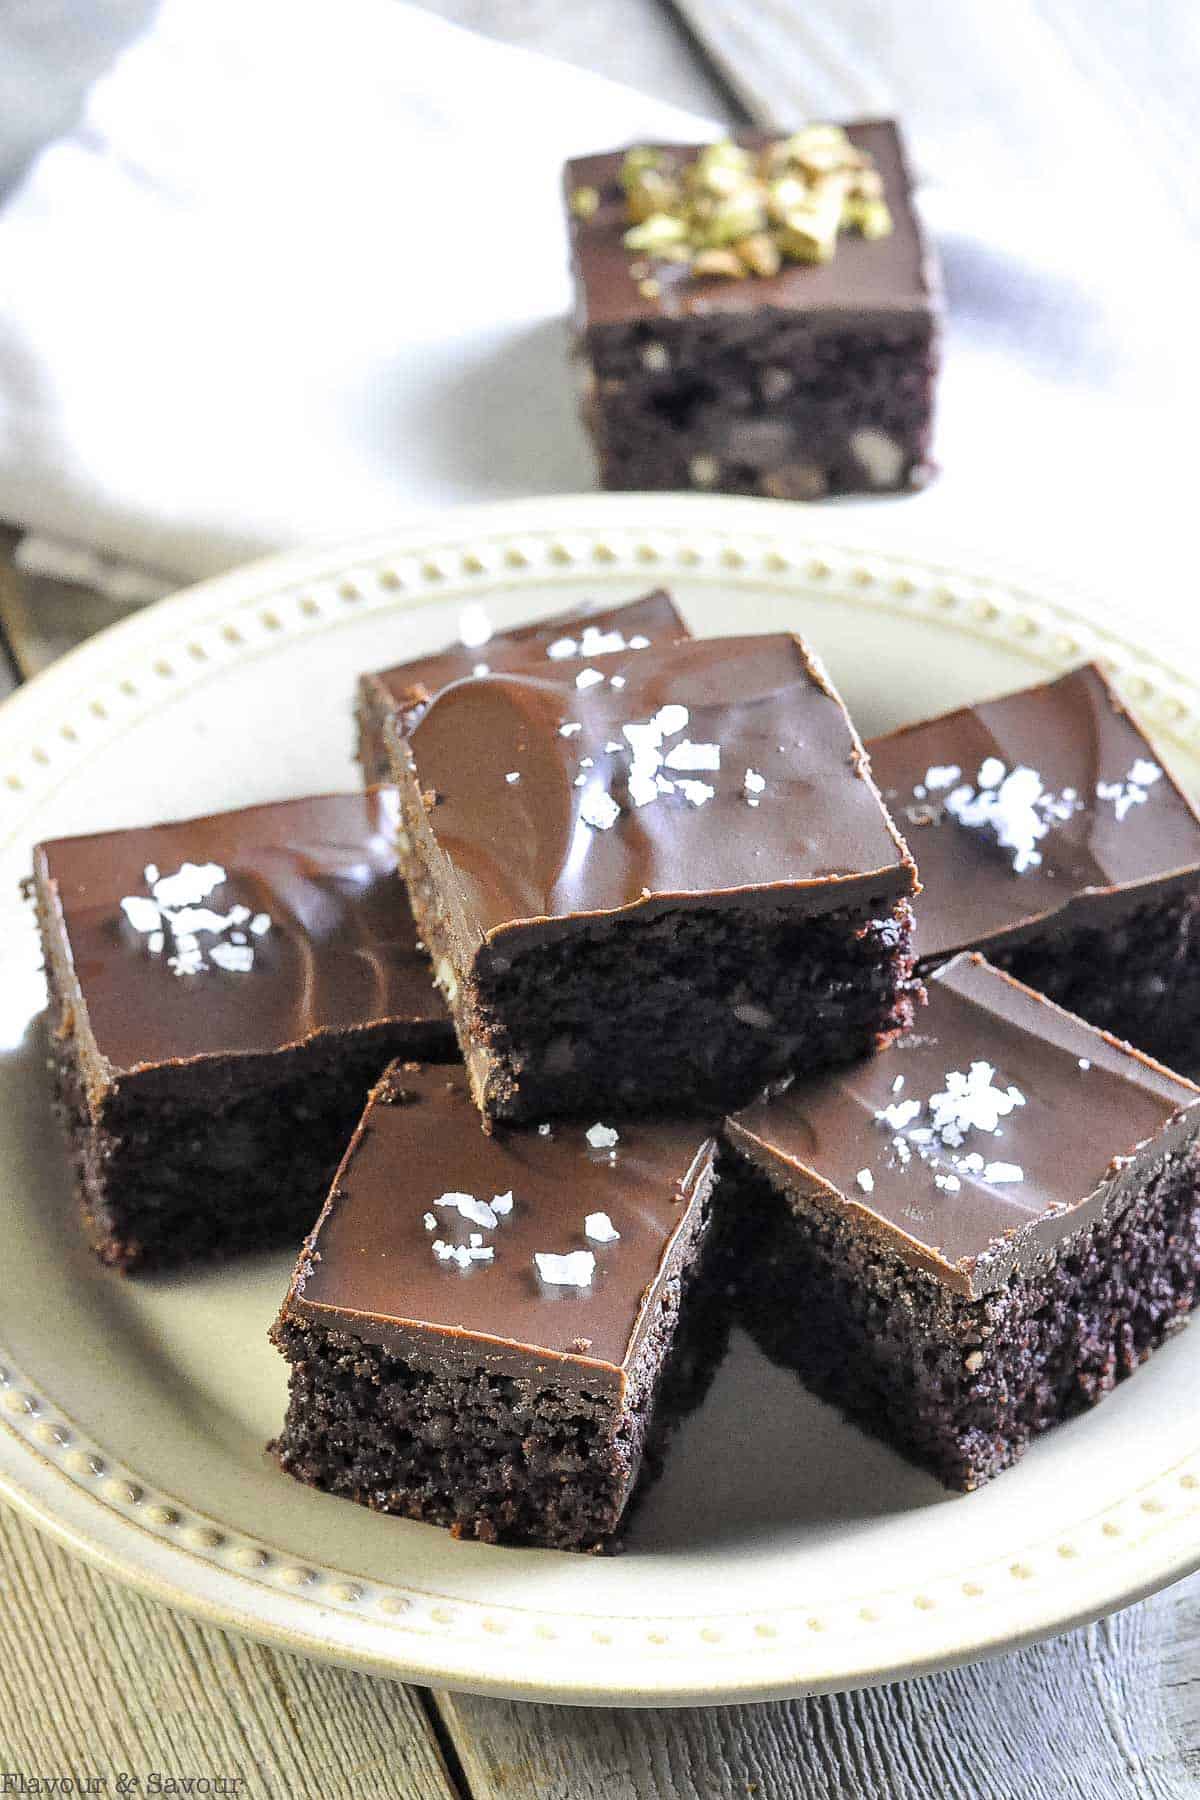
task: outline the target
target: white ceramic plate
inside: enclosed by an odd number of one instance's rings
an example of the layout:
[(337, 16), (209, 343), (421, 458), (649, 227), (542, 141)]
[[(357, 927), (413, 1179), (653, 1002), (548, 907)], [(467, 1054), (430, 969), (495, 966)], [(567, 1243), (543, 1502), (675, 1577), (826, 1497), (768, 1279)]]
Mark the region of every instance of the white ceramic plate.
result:
[(535, 1699), (633, 1704), (754, 1699), (866, 1683), (952, 1663), (1059, 1630), (1136, 1598), (1200, 1565), (1200, 1329), (1183, 1335), (1094, 1413), (1049, 1436), (1012, 1472), (973, 1497), (950, 1497), (739, 1345), (639, 1516), (626, 1555), (594, 1558), (472, 1545), (305, 1490), (279, 1473), (263, 1451), (283, 1415), (285, 1367), (265, 1339), (289, 1272), (284, 1257), (179, 1279), (126, 1282), (95, 1267), (79, 1241), (46, 1094), (38, 1025), (43, 996), (32, 923), (16, 891), (39, 836), (143, 822), (352, 783), (350, 705), (354, 676), (454, 638), (460, 606), (482, 600), (502, 625), (602, 596), (610, 603), (665, 582), (703, 633), (797, 628), (812, 636), (866, 732), (1099, 655), (1200, 788), (1200, 689), (1048, 595), (969, 570), (838, 539), (838, 515), (753, 501), (613, 496), (531, 503), (454, 514), (390, 540), (272, 560), (171, 599), (80, 649), (0, 708), (0, 1492), (63, 1540), (110, 1571), (204, 1617), (326, 1657), (424, 1681)]

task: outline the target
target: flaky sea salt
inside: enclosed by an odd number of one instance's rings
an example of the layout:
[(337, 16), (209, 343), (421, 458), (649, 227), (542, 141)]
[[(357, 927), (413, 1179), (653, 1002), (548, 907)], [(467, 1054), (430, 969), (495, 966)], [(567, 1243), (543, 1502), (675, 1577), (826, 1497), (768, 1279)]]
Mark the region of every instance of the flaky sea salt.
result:
[(433, 1200), (433, 1206), (440, 1208), (450, 1208), (458, 1211), (461, 1217), (471, 1223), (490, 1229), (494, 1228), (497, 1222), (496, 1215), (491, 1205), (469, 1194), (450, 1191)]
[(674, 784), (689, 803), (697, 808), (703, 806), (715, 796), (715, 789), (712, 785), (691, 779), (681, 779)]
[(874, 1189), (875, 1184), (873, 1175), (867, 1167), (858, 1171), (855, 1178), (857, 1184), (864, 1193), (870, 1194)]
[(561, 660), (574, 657), (578, 652), (578, 648), (575, 638), (565, 637), (553, 641), (547, 646), (546, 655), (550, 660)]
[(582, 821), (597, 830), (609, 830), (620, 816), (621, 810), (610, 794), (602, 789), (594, 789), (586, 794), (580, 805), (579, 814)]
[(933, 765), (926, 770), (923, 784), (926, 791), (938, 791), (950, 787), (961, 778), (962, 770), (958, 765)]
[(713, 743), (694, 743), (685, 738), (665, 755), (665, 766), (675, 771), (693, 771), (708, 772), (719, 771), (721, 764), (720, 746)]
[(219, 968), (232, 973), (247, 973), (254, 967), (254, 950), (249, 944), (237, 944), (230, 942), (218, 942), (211, 947), (208, 953), (210, 961)]
[(590, 1147), (595, 1150), (609, 1150), (615, 1147), (619, 1141), (619, 1134), (615, 1128), (597, 1122), (586, 1130), (585, 1136)]
[(511, 1190), (503, 1194), (494, 1195), (490, 1204), (493, 1212), (497, 1217), (508, 1216), (513, 1210), (513, 1194)]
[(935, 1186), (946, 1193), (955, 1193), (960, 1191), (962, 1183), (959, 1177), (953, 1174), (941, 1173), (934, 1176)]
[(1113, 801), (1115, 816), (1118, 822), (1122, 822), (1134, 805), (1143, 804), (1147, 801), (1149, 788), (1161, 779), (1163, 771), (1158, 765), (1146, 759), (1139, 758), (1134, 762), (1125, 778), (1120, 781), (1098, 782), (1096, 786), (1097, 798)]
[(506, 773), (505, 780), (507, 784), (512, 785), (519, 783), (521, 776), (519, 771), (511, 771)]
[(994, 835), (1000, 848), (1012, 851), (1012, 868), (1019, 874), (1039, 865), (1043, 859), (1036, 845), (1050, 829), (1037, 807), (1044, 794), (1041, 779), (1035, 770), (1022, 766), (1015, 768), (996, 785), (983, 782), (986, 764), (980, 769), (978, 792), (966, 785), (953, 789), (947, 796), (946, 809), (964, 828), (985, 830)]
[(559, 735), (565, 738), (569, 738), (581, 732), (582, 726), (580, 722), (569, 721), (563, 724), (559, 729)]
[(1092, 1065), (1091, 1060), (1085, 1057), (1078, 1058), (1078, 1067), (1083, 1071), (1087, 1071), (1091, 1069)]
[(435, 1230), (437, 1227), (437, 1221), (435, 1216), (432, 1212), (426, 1211), (423, 1216), (423, 1223), (426, 1230)]
[[(166, 963), (178, 977), (191, 976), (213, 967), (232, 974), (246, 974), (254, 967), (255, 952), (242, 927), (246, 925), (256, 937), (271, 929), (271, 918), (263, 912), (252, 919), (250, 908), (236, 903), (225, 914), (201, 903), (229, 878), (221, 864), (184, 862), (173, 874), (164, 876), (152, 862), (142, 871), (152, 894), (123, 896), (119, 905), (129, 925), (143, 936), (148, 954), (161, 955), (170, 939), (171, 951)], [(201, 936), (218, 940), (207, 948), (207, 959)]]
[(591, 1284), (595, 1269), (595, 1254), (586, 1250), (577, 1250), (565, 1254), (547, 1253), (535, 1253), (533, 1259), (542, 1282), (552, 1285), (562, 1285), (583, 1288)]
[(607, 1213), (599, 1210), (586, 1216), (584, 1227), (585, 1235), (594, 1242), (607, 1243), (618, 1241), (620, 1236)]
[(890, 1103), (875, 1114), (876, 1122), (885, 1124), (894, 1131), (901, 1130), (919, 1116), (922, 1109), (920, 1101), (912, 1099)]
[(1016, 1183), (1025, 1180), (1022, 1167), (1011, 1163), (997, 1161), (986, 1164), (983, 1171), (984, 1180), (993, 1185)]
[(972, 1063), (968, 1072), (947, 1071), (945, 1090), (930, 1097), (929, 1105), (933, 1126), (946, 1144), (953, 1146), (961, 1142), (969, 1130), (995, 1131), (1000, 1118), (1008, 1116), (1015, 1108), (1025, 1104), (1024, 1095), (1013, 1085), (1002, 1091), (992, 1085), (995, 1071), (988, 1062), (980, 1060)]
[(594, 668), (589, 667), (579, 672), (574, 680), (577, 689), (584, 691), (603, 682), (605, 678), (602, 672)]

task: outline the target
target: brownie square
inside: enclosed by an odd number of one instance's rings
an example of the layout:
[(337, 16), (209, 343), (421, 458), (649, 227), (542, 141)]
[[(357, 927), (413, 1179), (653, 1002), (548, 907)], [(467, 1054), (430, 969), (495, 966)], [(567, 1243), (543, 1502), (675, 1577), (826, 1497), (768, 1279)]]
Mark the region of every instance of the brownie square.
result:
[(895, 731), (868, 744), (874, 775), (914, 847), (923, 886), (913, 941), (925, 970), (962, 948), (973, 948), (1062, 1005), (1170, 1063), (1190, 1069), (1200, 1063), (1200, 821), (1159, 750), (1113, 691), (1099, 668), (1090, 664), (1056, 680)]
[(532, 1120), (604, 1109), (714, 1111), (745, 1100), (769, 1078), (861, 1055), (910, 1021), (914, 995), (909, 944), (915, 869), (874, 788), (861, 744), (825, 672), (800, 641), (786, 634), (678, 643), (610, 657), (584, 669), (515, 671), (443, 690), (408, 737), (387, 726), (404, 812), (398, 850), (416, 916), (454, 1017), (477, 1103), (487, 1119)]
[(1045, 999), (968, 953), (933, 974), (921, 1031), (847, 1070), (801, 1084), (728, 1120), (718, 1199), (727, 1217), (736, 1217), (745, 1324), (770, 1356), (954, 1490), (971, 1490), (1014, 1462), (1038, 1434), (1096, 1403), (1184, 1324), (1196, 1303), (1200, 1248), (1200, 1089)]
[(35, 849), (33, 886), (45, 955), (53, 1060), (89, 1236), (102, 1260), (126, 1270), (157, 1268), (296, 1242), (314, 1220), (371, 1084), (396, 1053), (436, 1060), (455, 1056), (453, 1035), (395, 870), (396, 793), (320, 795), (179, 822), (49, 841)]
[(578, 1122), (538, 1134), (481, 1134), (462, 1072), (394, 1066), (376, 1089), (300, 1261), (272, 1336), (291, 1366), (287, 1419), (275, 1450), (284, 1469), (303, 1481), (378, 1509), (449, 1528), (459, 1537), (590, 1550), (607, 1544), (621, 1525), (640, 1476), (658, 1468), (668, 1428), (702, 1393), (725, 1341), (719, 1318), (711, 1323), (704, 1301), (703, 1255), (709, 1224), (715, 1141), (700, 1124), (660, 1120), (617, 1128)]
[(384, 737), (384, 721), (393, 717), (402, 733), (411, 730), (436, 693), (454, 681), (548, 660), (559, 663), (580, 656), (588, 660), (618, 651), (690, 637), (689, 630), (666, 591), (657, 590), (625, 605), (608, 609), (584, 608), (503, 633), (491, 634), (487, 620), (472, 621), (474, 644), (459, 643), (441, 652), (360, 677), (357, 708), (358, 756), (368, 786), (390, 781), (390, 765)]
[[(705, 489), (804, 500), (845, 492), (901, 491), (923, 485), (931, 473), (930, 445), (939, 342), (940, 288), (935, 259), (913, 204), (912, 181), (896, 124), (877, 120), (846, 126), (851, 156), (870, 165), (856, 176), (883, 198), (865, 202), (860, 224), (810, 247), (828, 260), (785, 261), (753, 230), (747, 248), (727, 242), (726, 216), (746, 192), (736, 169), (730, 201), (729, 147), (666, 146), (578, 158), (566, 168), (575, 291), (576, 356), (581, 371), (584, 417), (596, 444), (602, 486), (615, 489)], [(670, 241), (655, 250), (642, 243), (671, 229), (644, 216), (657, 200), (628, 156), (660, 158), (649, 179), (666, 187), (668, 208), (681, 188), (704, 213), (703, 232), (719, 241), (718, 260), (744, 249), (740, 278), (703, 273), (715, 254)], [(812, 174), (813, 153), (800, 147), (801, 160), (783, 172), (789, 182), (815, 180), (803, 210), (819, 212), (838, 173)], [(753, 133), (737, 139), (762, 171), (784, 141)], [(631, 211), (642, 219), (630, 246)]]

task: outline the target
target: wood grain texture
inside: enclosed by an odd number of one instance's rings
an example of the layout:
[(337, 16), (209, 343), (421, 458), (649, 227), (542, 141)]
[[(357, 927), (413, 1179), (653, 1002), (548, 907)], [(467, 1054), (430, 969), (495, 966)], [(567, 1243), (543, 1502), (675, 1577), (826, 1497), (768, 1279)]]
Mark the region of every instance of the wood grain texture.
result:
[[(1103, 1800), (1183, 1800), (1194, 1791), (1196, 1724), (1196, 1658), (1200, 1608), (1200, 1580), (1081, 1632), (986, 1663), (860, 1693), (744, 1708), (687, 1709), (672, 1713), (558, 1709), (445, 1694), (436, 1697), (474, 1800), (498, 1800), (536, 1794), (546, 1800), (741, 1800), (756, 1794), (771, 1800)], [(1166, 1652), (1181, 1682), (1170, 1692), (1181, 1711), (1169, 1718), (1157, 1671)], [(1186, 1714), (1186, 1752), (1171, 1731), (1182, 1724)]]
[(390, 1793), (412, 1800), (458, 1800), (421, 1701), (401, 1685), (341, 1671), (194, 1623), (111, 1582), (70, 1557), (10, 1512), (0, 1508), (0, 1772), (115, 1779), (123, 1772), (144, 1779), (155, 1769), (179, 1776), (241, 1776), (244, 1800), (310, 1796), (326, 1800)]

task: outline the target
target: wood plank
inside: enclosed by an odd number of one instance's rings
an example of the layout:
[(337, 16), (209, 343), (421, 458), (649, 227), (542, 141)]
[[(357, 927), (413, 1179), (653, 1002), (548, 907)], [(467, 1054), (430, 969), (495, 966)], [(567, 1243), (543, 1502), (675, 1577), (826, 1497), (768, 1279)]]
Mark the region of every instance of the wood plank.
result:
[[(437, 1702), (475, 1800), (510, 1800), (514, 1792), (558, 1800), (743, 1800), (755, 1794), (774, 1800), (1035, 1800), (1179, 1800), (1193, 1791), (1200, 1731), (1200, 1582), (1200, 1578), (1088, 1629), (989, 1662), (860, 1693), (768, 1705), (629, 1712), (549, 1707), (439, 1693)], [(1169, 1711), (1160, 1676), (1169, 1683)]]
[(460, 1800), (419, 1697), (404, 1686), (334, 1668), (192, 1622), (91, 1571), (6, 1509), (0, 1509), (0, 1769), (43, 1775), (107, 1777), (112, 1792), (122, 1772), (144, 1779), (154, 1769), (182, 1776), (241, 1776), (243, 1800), (282, 1800), (289, 1795), (334, 1800), (388, 1793), (410, 1800)]
[(82, 585), (28, 573), (18, 567), (14, 558), (21, 533), (11, 527), (0, 527), (0, 630), (21, 679), (27, 679), (100, 630), (137, 610), (136, 605), (113, 601)]

